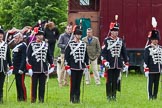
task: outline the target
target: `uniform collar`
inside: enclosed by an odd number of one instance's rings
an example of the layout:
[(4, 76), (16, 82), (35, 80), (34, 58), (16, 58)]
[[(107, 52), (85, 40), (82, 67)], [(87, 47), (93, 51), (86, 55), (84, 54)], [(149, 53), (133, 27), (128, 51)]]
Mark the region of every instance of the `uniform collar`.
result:
[(117, 40), (118, 37), (115, 38), (111, 36), (109, 37), (113, 40)]

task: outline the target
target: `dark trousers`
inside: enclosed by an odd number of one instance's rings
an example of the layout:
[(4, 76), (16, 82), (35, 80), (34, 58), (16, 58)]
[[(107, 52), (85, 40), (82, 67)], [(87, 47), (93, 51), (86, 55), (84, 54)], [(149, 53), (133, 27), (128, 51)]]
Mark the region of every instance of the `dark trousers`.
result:
[(3, 87), (5, 79), (5, 75), (4, 72), (0, 72), (0, 102), (3, 102)]
[(53, 57), (54, 57), (54, 53), (55, 45), (56, 42), (51, 42), (53, 43), (49, 43), (50, 52)]
[(149, 97), (152, 98), (157, 98), (158, 89), (159, 83), (160, 73), (156, 73), (154, 74), (149, 74), (149, 81), (148, 79), (149, 83), (148, 81), (148, 87)]
[(26, 101), (27, 97), (25, 83), (24, 82), (25, 78), (25, 74), (20, 75), (22, 74), (15, 74), (16, 83), (17, 95), (17, 100), (20, 101)]
[(32, 81), (31, 94), (32, 98), (31, 96), (31, 101), (32, 103), (36, 102), (37, 96), (37, 87), (39, 83), (38, 91), (39, 101), (40, 102), (44, 102), (45, 89), (45, 85), (47, 76), (43, 73), (34, 73), (32, 77)]
[(106, 93), (107, 97), (115, 97), (116, 98), (117, 84), (120, 71), (120, 69), (108, 69), (107, 74), (106, 87)]
[(83, 70), (71, 70), (70, 86), (70, 102), (75, 103), (81, 102), (80, 101), (80, 89), (81, 81), (83, 73)]

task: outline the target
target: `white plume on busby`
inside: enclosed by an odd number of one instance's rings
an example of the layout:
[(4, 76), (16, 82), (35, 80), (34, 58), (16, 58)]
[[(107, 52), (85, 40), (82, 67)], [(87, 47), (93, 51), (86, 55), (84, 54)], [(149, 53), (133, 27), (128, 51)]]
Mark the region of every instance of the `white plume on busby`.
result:
[(152, 17), (152, 22), (153, 30), (151, 31), (150, 40), (160, 40), (160, 34), (158, 30), (156, 29), (157, 25), (157, 21), (156, 21), (155, 17)]
[(157, 22), (155, 18), (156, 17), (152, 17), (152, 24), (153, 28), (156, 28), (157, 26)]
[(117, 22), (118, 18), (118, 15), (115, 15), (115, 19)]

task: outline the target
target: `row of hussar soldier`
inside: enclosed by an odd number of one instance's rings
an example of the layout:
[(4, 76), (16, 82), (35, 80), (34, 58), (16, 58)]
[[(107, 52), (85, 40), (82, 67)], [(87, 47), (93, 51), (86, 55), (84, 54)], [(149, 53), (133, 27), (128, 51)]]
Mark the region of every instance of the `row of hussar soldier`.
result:
[[(14, 40), (16, 44), (12, 51), (13, 53), (13, 66), (10, 60), (7, 59), (11, 57), (2, 56), (3, 63), (8, 62), (10, 67), (8, 74), (12, 73), (12, 69), (15, 75), (17, 87), (18, 95), (17, 97), (19, 101), (25, 101), (26, 97), (24, 81), (24, 76), (26, 61), (27, 61), (27, 66), (28, 73), (32, 78), (32, 93), (31, 102), (36, 102), (37, 86), (38, 79), (41, 86), (39, 86), (39, 101), (44, 103), (44, 92), (45, 80), (46, 78), (45, 73), (48, 74), (46, 62), (47, 60), (51, 64), (51, 68), (49, 72), (52, 72), (54, 68), (53, 59), (48, 48), (48, 44), (43, 41), (43, 37), (44, 33), (40, 30), (36, 30), (36, 41), (29, 43), (28, 48), (22, 40), (22, 34), (17, 32), (14, 36)], [(102, 62), (108, 69), (107, 74), (106, 91), (108, 100), (116, 100), (117, 83), (119, 78), (121, 68), (123, 63), (121, 58), (122, 56), (125, 63), (128, 69), (128, 60), (125, 46), (122, 39), (118, 37), (119, 27), (119, 23), (110, 23), (110, 32), (111, 32), (110, 36), (105, 38), (104, 43), (105, 47), (102, 50), (101, 56), (103, 57)], [(77, 29), (74, 32), (74, 40), (69, 43), (66, 48), (65, 51), (66, 70), (71, 70), (71, 77), (75, 79), (77, 76), (79, 81), (78, 85), (74, 83), (72, 86), (77, 85), (76, 87), (72, 88), (70, 95), (71, 102), (79, 102), (80, 94), (80, 82), (82, 77), (83, 69), (89, 67), (88, 56), (86, 50), (86, 46), (84, 42), (80, 41), (81, 35), (81, 31)], [(149, 99), (156, 99), (157, 97), (158, 84), (155, 82), (159, 81), (159, 64), (161, 64), (161, 54), (162, 56), (161, 46), (158, 45), (159, 37), (159, 32), (155, 29), (151, 31), (150, 39), (152, 43), (146, 47), (144, 60), (145, 62), (145, 67), (146, 77), (149, 72)], [(7, 47), (2, 47), (3, 46), (8, 45), (4, 42), (0, 42), (3, 43), (1, 47), (3, 52), (9, 52)], [(155, 87), (154, 93), (152, 93), (152, 87), (153, 83)], [(4, 72), (7, 70), (2, 66), (2, 68)], [(0, 31), (3, 37), (3, 30)], [(2, 92), (1, 97), (2, 101), (3, 94)], [(26, 50), (27, 52), (27, 60), (26, 58)], [(75, 72), (79, 70), (81, 72)], [(75, 74), (79, 73), (82, 75)], [(152, 64), (154, 64), (153, 66), (152, 68)], [(4, 74), (3, 72), (0, 74)], [(157, 76), (155, 79), (155, 75)], [(1, 81), (2, 83), (5, 81)], [(9, 55), (11, 54), (6, 54)]]
[[(38, 87), (39, 95), (39, 102), (44, 102), (45, 86), (45, 82), (47, 77), (50, 73), (54, 71), (54, 66), (52, 53), (50, 51), (48, 43), (44, 41), (44, 32), (38, 28), (35, 28), (34, 33), (35, 31), (35, 41), (30, 41), (28, 45), (23, 41), (24, 37), (22, 33), (18, 32), (14, 32), (12, 41), (15, 43), (10, 53), (10, 49), (8, 45), (11, 42), (7, 43), (7, 37), (4, 42), (3, 38), (4, 36), (4, 32), (1, 28), (0, 31), (0, 79), (0, 102), (3, 103), (3, 88), (5, 77), (5, 75), (9, 75), (13, 74), (15, 75), (17, 94), (17, 100), (20, 101), (26, 101), (27, 97), (26, 92), (25, 82), (24, 84), (25, 74), (26, 74), (30, 75), (32, 80), (31, 93), (31, 101), (32, 103), (36, 102), (37, 96), (37, 86), (39, 83), (39, 89)], [(9, 65), (9, 71), (7, 71), (7, 65)], [(12, 54), (12, 60), (10, 56), (10, 54), (11, 52)], [(51, 64), (49, 65), (49, 67), (47, 63)]]
[[(113, 23), (114, 22), (110, 23), (110, 36), (105, 38), (104, 42), (104, 46), (101, 53), (102, 63), (107, 69), (106, 70), (106, 94), (107, 98), (109, 101), (114, 100), (116, 100), (116, 91), (121, 89), (120, 88), (120, 73), (123, 66), (123, 59), (125, 66), (125, 70), (128, 71), (129, 64), (128, 62), (128, 58), (125, 44), (122, 39), (118, 36), (119, 32), (119, 25), (117, 22)], [(80, 39), (81, 34), (79, 30), (76, 30), (74, 37), (74, 40), (70, 41), (65, 50), (65, 60), (66, 64), (65, 68), (67, 72), (71, 71), (71, 79), (72, 85), (71, 83), (70, 101), (73, 103), (78, 103), (80, 100), (80, 80), (81, 82), (82, 73), (84, 69), (89, 67), (88, 61), (85, 59), (89, 58), (87, 56), (87, 50), (83, 48), (86, 47), (85, 43), (82, 41), (78, 41), (78, 39)], [(156, 29), (156, 25), (153, 24), (153, 29), (150, 33), (148, 40), (152, 43), (146, 46), (144, 53), (144, 67), (145, 75), (150, 78), (148, 78), (148, 99), (157, 99), (158, 87), (159, 83), (160, 69), (162, 62), (162, 47), (157, 43), (160, 39), (159, 31)], [(76, 72), (79, 71), (81, 72)]]
[[(116, 100), (116, 92), (118, 88), (118, 84), (120, 79), (120, 71), (122, 67), (122, 62), (121, 58), (122, 56), (125, 63), (126, 69), (128, 72), (128, 67), (129, 65), (125, 46), (122, 39), (118, 37), (119, 25), (117, 22), (110, 24), (110, 37), (107, 37), (104, 41), (105, 46), (102, 51), (101, 55), (103, 58), (103, 60), (102, 61), (106, 68), (107, 67), (108, 68), (106, 72), (107, 75), (106, 76), (107, 79), (106, 84), (106, 88), (107, 98), (109, 101), (112, 100)], [(155, 18), (153, 16), (152, 21), (153, 30), (150, 31), (148, 37), (148, 44), (150, 40), (150, 44), (145, 46), (144, 53), (144, 69), (145, 75), (148, 79), (147, 85), (148, 84), (147, 88), (148, 94), (148, 99), (150, 100), (157, 99), (158, 88), (159, 84), (159, 80), (162, 63), (162, 48), (158, 43), (160, 39), (160, 34), (158, 30), (156, 29), (157, 23)]]

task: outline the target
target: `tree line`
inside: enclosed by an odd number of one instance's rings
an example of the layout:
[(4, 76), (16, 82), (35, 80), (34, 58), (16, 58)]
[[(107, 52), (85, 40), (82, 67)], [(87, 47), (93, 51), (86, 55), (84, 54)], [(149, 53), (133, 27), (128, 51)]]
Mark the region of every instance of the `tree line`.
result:
[(1, 0), (0, 3), (0, 25), (5, 29), (3, 30), (10, 29), (13, 27), (17, 27), (15, 28), (21, 29), (25, 26), (32, 26), (36, 25), (36, 24), (39, 19), (43, 21), (45, 20), (49, 20), (54, 21), (59, 27), (57, 28), (62, 28), (61, 32), (63, 29), (63, 28), (67, 21), (67, 0)]

